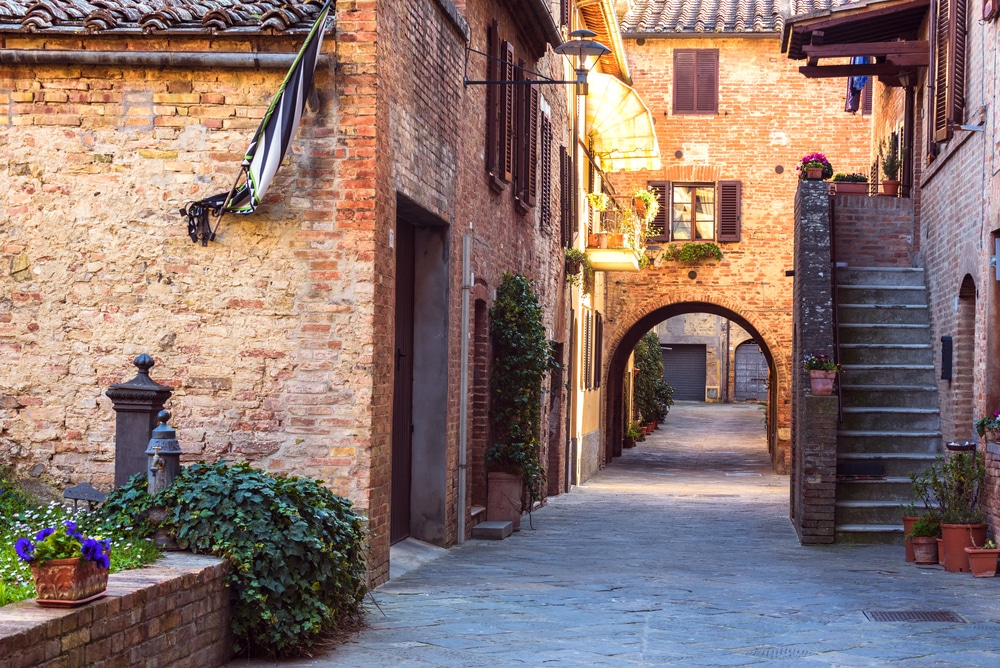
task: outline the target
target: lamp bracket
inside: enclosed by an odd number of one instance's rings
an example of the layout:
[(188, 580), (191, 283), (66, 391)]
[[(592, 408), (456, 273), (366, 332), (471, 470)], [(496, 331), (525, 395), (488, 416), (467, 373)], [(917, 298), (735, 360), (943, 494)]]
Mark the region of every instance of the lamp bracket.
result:
[(515, 69), (536, 78), (529, 78), (513, 80), (471, 80), (468, 76), (469, 56), (473, 53), (480, 55), (500, 63), (506, 63), (506, 61), (491, 55), (466, 46), (465, 65), (463, 80), (464, 86), (477, 85), (497, 85), (554, 84), (572, 85), (579, 83), (574, 80), (565, 81), (553, 79), (535, 71), (510, 63)]

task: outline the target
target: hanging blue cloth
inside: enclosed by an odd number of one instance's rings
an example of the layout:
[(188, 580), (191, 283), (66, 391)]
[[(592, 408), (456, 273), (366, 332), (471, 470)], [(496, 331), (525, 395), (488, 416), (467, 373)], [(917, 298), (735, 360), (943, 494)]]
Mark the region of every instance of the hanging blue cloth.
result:
[[(845, 107), (845, 112), (856, 113), (860, 106), (862, 92), (868, 80), (868, 76), (854, 76), (848, 78), (848, 86)], [(869, 64), (871, 58), (867, 56), (855, 56), (851, 58), (850, 65), (865, 64)]]

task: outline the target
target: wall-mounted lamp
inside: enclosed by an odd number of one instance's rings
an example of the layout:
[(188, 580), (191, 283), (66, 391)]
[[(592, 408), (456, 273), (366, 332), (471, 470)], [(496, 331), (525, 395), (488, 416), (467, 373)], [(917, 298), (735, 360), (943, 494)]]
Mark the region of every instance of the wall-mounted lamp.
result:
[(555, 53), (569, 57), (575, 57), (574, 68), (576, 75), (574, 80), (556, 80), (534, 71), (514, 65), (516, 68), (532, 77), (512, 80), (469, 80), (468, 75), (468, 59), (470, 52), (496, 59), (494, 57), (466, 46), (466, 56), (464, 85), (505, 84), (575, 84), (576, 94), (585, 96), (587, 92), (587, 76), (602, 56), (611, 52), (607, 46), (591, 39), (596, 33), (589, 30), (581, 29), (570, 32), (570, 39), (554, 49)]

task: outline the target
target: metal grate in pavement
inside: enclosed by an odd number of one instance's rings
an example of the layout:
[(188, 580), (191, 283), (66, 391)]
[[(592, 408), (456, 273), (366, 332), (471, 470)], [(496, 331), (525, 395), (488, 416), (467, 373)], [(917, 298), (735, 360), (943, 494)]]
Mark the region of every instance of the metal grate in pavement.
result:
[(869, 621), (878, 622), (934, 622), (965, 623), (964, 619), (955, 613), (950, 611), (865, 611), (864, 613)]
[(749, 649), (744, 649), (738, 650), (739, 654), (750, 656), (773, 659), (794, 658), (799, 658), (814, 655), (816, 652), (796, 647), (780, 646), (774, 646), (770, 647), (760, 647)]

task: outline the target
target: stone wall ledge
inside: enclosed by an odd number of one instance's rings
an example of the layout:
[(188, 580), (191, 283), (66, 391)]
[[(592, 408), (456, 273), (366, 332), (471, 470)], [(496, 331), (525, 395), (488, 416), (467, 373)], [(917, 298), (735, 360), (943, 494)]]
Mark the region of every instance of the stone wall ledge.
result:
[(0, 668), (83, 666), (90, 668), (104, 668), (112, 666), (167, 666), (205, 668), (225, 665), (231, 659), (230, 606), (226, 578), (229, 563), (213, 557), (178, 552), (166, 554), (153, 565), (109, 575), (107, 594), (102, 598), (78, 608), (42, 608), (31, 599), (0, 608)]

